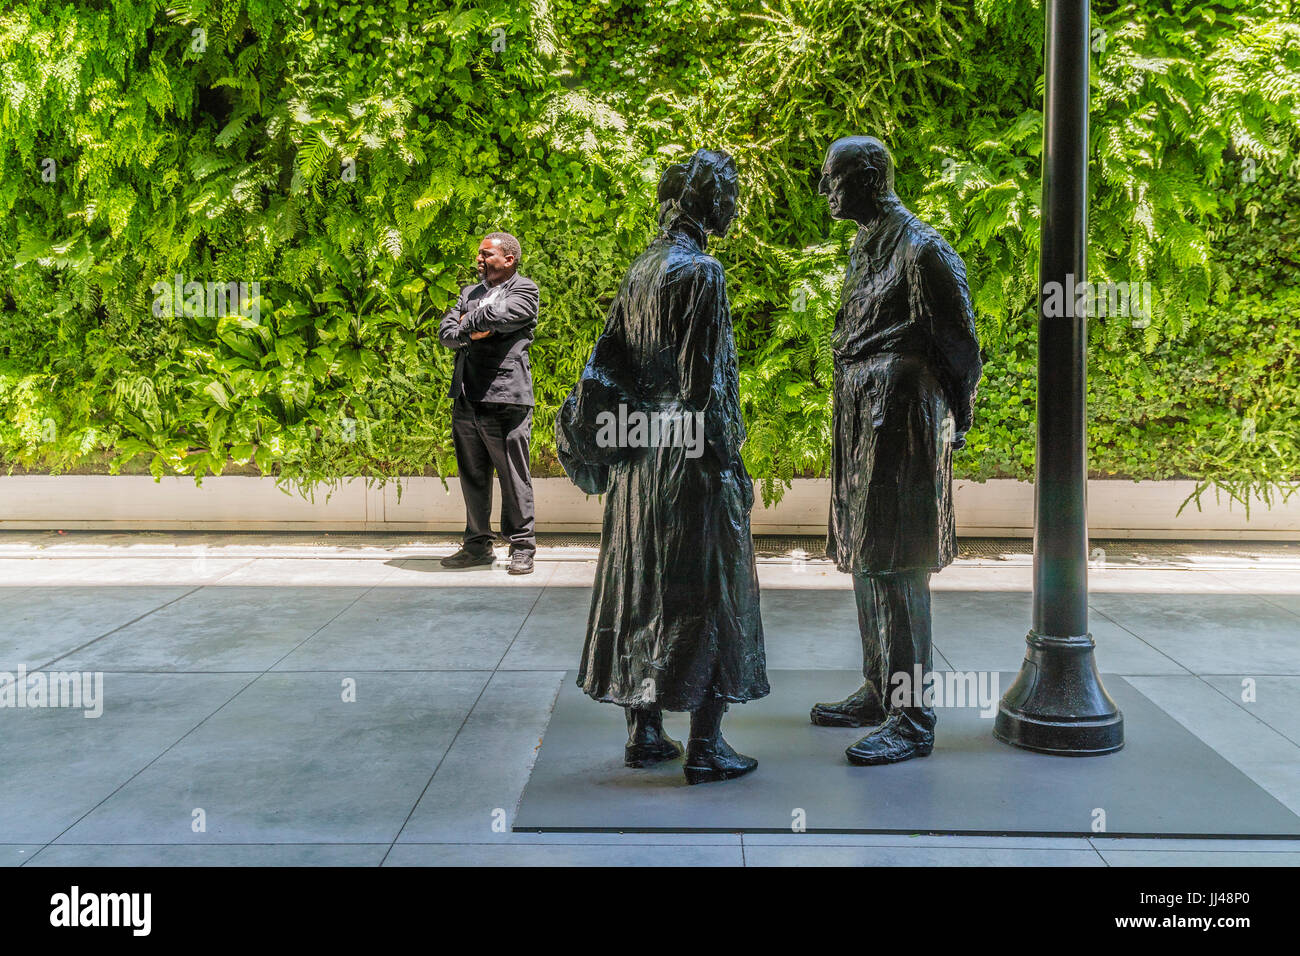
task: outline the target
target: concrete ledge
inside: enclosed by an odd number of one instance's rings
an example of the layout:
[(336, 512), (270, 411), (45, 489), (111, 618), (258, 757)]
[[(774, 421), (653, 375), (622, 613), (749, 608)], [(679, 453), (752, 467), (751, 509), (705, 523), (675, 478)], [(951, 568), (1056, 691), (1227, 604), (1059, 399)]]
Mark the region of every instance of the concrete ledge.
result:
[[(367, 487), (365, 479), (348, 479), (327, 496), (323, 485), (312, 500), (280, 490), (270, 478), (237, 476), (207, 477), (200, 488), (188, 477), (106, 476), (36, 476), (0, 476), (0, 529), (145, 530), (460, 531), (464, 526), (464, 510), (457, 479), (415, 478), (404, 479), (400, 504), (395, 483)], [(1195, 487), (1194, 481), (1089, 481), (1089, 524), (1092, 537), (1249, 540), (1300, 540), (1300, 493), (1269, 508), (1261, 501), (1252, 501), (1248, 520), (1243, 506), (1211, 491), (1202, 496), (1201, 511), (1192, 502), (1178, 515), (1179, 506)], [(957, 481), (954, 490), (959, 533), (967, 536), (1032, 537), (1033, 483), (1005, 479), (981, 482)], [(757, 487), (752, 530), (764, 534), (824, 534), (829, 500), (829, 480), (801, 478), (772, 508), (763, 508)], [(565, 478), (535, 479), (539, 531), (599, 531), (603, 505), (599, 498), (586, 496)]]

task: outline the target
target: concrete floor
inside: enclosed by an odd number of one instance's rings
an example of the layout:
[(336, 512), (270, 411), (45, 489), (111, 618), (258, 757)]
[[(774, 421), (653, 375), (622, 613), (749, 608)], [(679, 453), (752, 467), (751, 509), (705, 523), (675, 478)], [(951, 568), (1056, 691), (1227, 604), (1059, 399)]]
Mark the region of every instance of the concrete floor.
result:
[[(97, 720), (71, 708), (0, 709), (0, 863), (8, 865), (432, 865), (436, 864), (763, 865), (1300, 865), (1300, 842), (938, 837), (933, 836), (514, 834), (508, 830), (564, 672), (577, 665), (595, 566), (582, 548), (543, 548), (535, 575), (511, 578), (502, 567), (449, 573), (432, 557), (407, 557), (391, 542), (352, 547), (298, 545), (288, 557), (273, 537), (250, 541), (186, 533), (171, 547), (158, 535), (44, 536), (36, 532), (0, 532), (0, 669), (103, 672), (104, 711)], [(1092, 570), (1091, 626), (1102, 672), (1119, 674), (1294, 812), (1300, 813), (1300, 562), (1286, 555), (1256, 562), (1216, 561), (1213, 543), (1187, 547), (1178, 561), (1139, 561)], [(1018, 666), (1030, 617), (1031, 565), (1015, 558), (960, 561), (933, 579), (936, 668), (1010, 671)], [(846, 669), (860, 665), (850, 580), (823, 562), (772, 559), (759, 565), (770, 668)], [(1243, 681), (1254, 682), (1255, 701), (1243, 701)]]

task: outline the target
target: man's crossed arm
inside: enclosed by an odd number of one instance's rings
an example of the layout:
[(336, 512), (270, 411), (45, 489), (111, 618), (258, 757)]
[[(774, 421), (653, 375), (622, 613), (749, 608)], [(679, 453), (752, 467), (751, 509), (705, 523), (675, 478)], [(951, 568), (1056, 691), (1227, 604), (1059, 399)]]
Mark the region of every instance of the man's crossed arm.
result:
[(460, 348), (493, 334), (507, 334), (535, 323), (538, 315), (539, 295), (535, 284), (525, 279), (515, 283), (511, 289), (505, 290), (499, 286), (472, 303), (466, 303), (464, 293), (454, 306), (440, 323), (439, 336), (442, 345), (451, 348)]

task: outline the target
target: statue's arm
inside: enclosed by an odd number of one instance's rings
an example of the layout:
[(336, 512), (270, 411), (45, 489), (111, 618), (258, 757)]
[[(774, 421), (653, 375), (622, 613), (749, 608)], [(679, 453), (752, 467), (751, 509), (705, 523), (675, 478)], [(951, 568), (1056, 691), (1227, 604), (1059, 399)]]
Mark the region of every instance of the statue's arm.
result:
[(974, 401), (982, 369), (982, 364), (964, 263), (955, 252), (941, 244), (931, 242), (923, 245), (918, 252), (916, 276), (920, 286), (922, 307), (928, 322), (934, 357), (947, 393), (955, 424), (954, 442), (959, 447), (964, 444), (964, 435), (972, 426)]
[(599, 440), (602, 413), (617, 416), (617, 404), (630, 401), (620, 385), (626, 378), (626, 352), (624, 346), (623, 316), (624, 296), (620, 292), (610, 307), (605, 326), (579, 379), (557, 412), (555, 430), (557, 457), (569, 478), (588, 494), (603, 494), (607, 490), (610, 464), (628, 457), (627, 449), (601, 447)]
[(712, 391), (719, 332), (727, 326), (728, 312), (724, 273), (721, 264), (710, 258), (700, 259), (690, 282), (681, 284), (683, 301), (675, 305), (682, 315), (681, 332), (677, 358), (680, 399), (694, 410), (701, 411), (707, 407)]

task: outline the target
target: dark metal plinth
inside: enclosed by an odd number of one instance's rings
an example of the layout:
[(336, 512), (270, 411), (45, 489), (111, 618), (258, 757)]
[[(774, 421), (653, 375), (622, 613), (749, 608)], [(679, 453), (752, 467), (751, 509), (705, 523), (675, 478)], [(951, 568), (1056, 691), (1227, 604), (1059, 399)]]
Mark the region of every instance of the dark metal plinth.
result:
[[(808, 714), (813, 702), (840, 699), (861, 685), (860, 671), (772, 671), (772, 696), (730, 709), (722, 724), (727, 740), (737, 749), (760, 760), (756, 771), (738, 780), (690, 786), (684, 781), (681, 759), (636, 770), (622, 765), (627, 726), (618, 707), (589, 700), (575, 685), (572, 671), (565, 677), (531, 775), (513, 819), (514, 830), (542, 832), (794, 832), (791, 825), (801, 820), (809, 833), (874, 833), (1102, 837), (1300, 837), (1300, 818), (1122, 678), (1108, 674), (1107, 684), (1129, 718), (1129, 737), (1122, 751), (1102, 760), (1066, 760), (1004, 745), (990, 733), (1001, 687), (1010, 687), (1014, 674), (1003, 673), (985, 711), (970, 707), (939, 707), (934, 754), (892, 766), (856, 767), (843, 754), (866, 730), (812, 727)], [(688, 733), (687, 714), (665, 714), (665, 729), (678, 740)], [(1098, 830), (1098, 809), (1105, 811), (1105, 830)]]
[(1095, 662), (1095, 643), (1090, 634), (1062, 638), (1046, 636), (1030, 631), (1026, 639), (1028, 651), (1015, 681), (1000, 703), (993, 734), (1004, 742), (1036, 752), (1070, 756), (1092, 756), (1112, 753), (1124, 747), (1124, 717), (1103, 686)]

